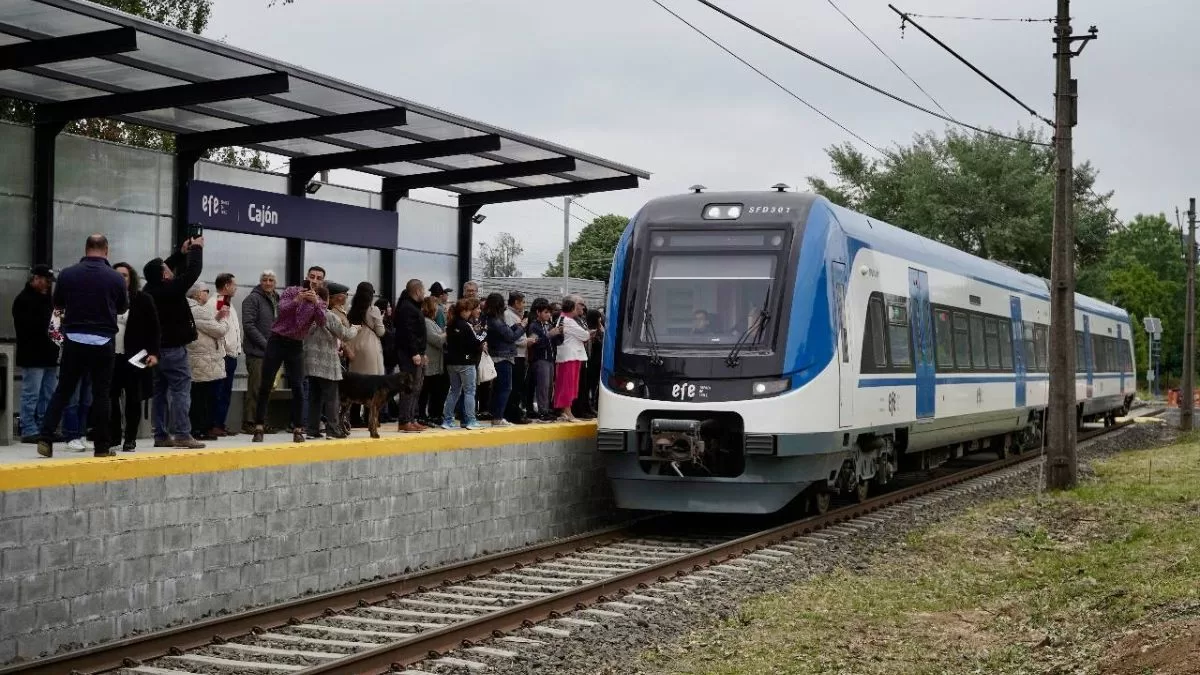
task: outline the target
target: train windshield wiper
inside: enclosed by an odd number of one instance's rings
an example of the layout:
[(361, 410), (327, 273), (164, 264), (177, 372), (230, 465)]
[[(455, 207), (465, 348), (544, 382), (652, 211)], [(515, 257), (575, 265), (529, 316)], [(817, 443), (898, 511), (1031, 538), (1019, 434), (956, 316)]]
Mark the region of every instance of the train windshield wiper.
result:
[(650, 355), (650, 364), (656, 366), (661, 366), (663, 361), (659, 353), (659, 345), (654, 326), (652, 312), (650, 311), (649, 302), (647, 302), (644, 309), (644, 317), (645, 340), (648, 344)]
[(740, 353), (746, 344), (752, 332), (758, 331), (755, 335), (756, 340), (760, 337), (767, 321), (769, 317), (768, 304), (771, 289), (768, 287), (766, 295), (756, 321), (746, 329), (735, 343), (726, 358), (725, 362), (728, 367), (732, 368), (737, 367), (740, 363)]

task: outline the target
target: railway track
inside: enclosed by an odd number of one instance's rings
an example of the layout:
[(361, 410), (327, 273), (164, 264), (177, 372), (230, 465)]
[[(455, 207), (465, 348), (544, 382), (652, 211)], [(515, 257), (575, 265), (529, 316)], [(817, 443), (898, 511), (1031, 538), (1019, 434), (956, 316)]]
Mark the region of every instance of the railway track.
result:
[[(744, 535), (648, 536), (625, 526), (319, 595), (140, 636), (0, 670), (0, 675), (48, 675), (110, 673), (122, 675), (212, 675), (224, 673), (289, 673), (320, 675), (481, 669), (489, 660), (514, 658), (520, 649), (539, 646), (541, 638), (550, 639), (666, 601), (660, 596), (703, 583), (715, 583), (790, 556), (799, 548), (886, 523), (903, 511), (985, 487), (1028, 469), (1040, 457), (1028, 453), (969, 468), (810, 517)], [(1134, 423), (1132, 419), (1114, 426), (1079, 433), (1080, 443)], [(508, 634), (526, 627), (531, 638)], [(412, 664), (421, 664), (422, 670), (404, 670)], [(475, 644), (492, 638), (491, 647)]]

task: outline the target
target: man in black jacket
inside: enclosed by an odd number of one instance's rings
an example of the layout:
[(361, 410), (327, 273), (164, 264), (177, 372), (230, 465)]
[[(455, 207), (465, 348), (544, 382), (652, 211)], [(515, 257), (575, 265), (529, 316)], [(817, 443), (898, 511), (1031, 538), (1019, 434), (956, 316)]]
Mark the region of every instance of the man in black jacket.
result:
[(160, 343), (159, 362), (156, 369), (153, 414), (155, 447), (172, 447), (197, 449), (206, 447), (193, 438), (189, 415), (191, 402), (191, 374), (186, 346), (197, 338), (198, 333), (185, 295), (201, 276), (203, 265), (203, 236), (185, 241), (179, 252), (172, 255), (166, 261), (156, 258), (147, 263), (143, 270), (146, 284), (145, 292), (155, 300), (160, 326)]
[(48, 330), (53, 308), (51, 292), (55, 276), (48, 265), (36, 265), (23, 291), (16, 296), (12, 306), (12, 314), (17, 337), (16, 362), (22, 373), (20, 400), (20, 430), (22, 443), (36, 443), (40, 433), (41, 423), (58, 380), (59, 347), (49, 338)]
[[(110, 392), (114, 361), (115, 337), (118, 331), (117, 316), (129, 308), (125, 281), (108, 263), (108, 240), (102, 234), (93, 234), (86, 240), (85, 255), (80, 262), (63, 270), (52, 296), (54, 307), (65, 311), (61, 327), (64, 337), (61, 376), (42, 422), (41, 437), (38, 442), (38, 454), (47, 457), (52, 456), (54, 435), (68, 401), (85, 374), (90, 376), (93, 398), (92, 410), (98, 420), (108, 420), (110, 411)], [(93, 434), (94, 454), (98, 457), (111, 456), (108, 424), (97, 424)]]
[(396, 343), (397, 362), (399, 370), (414, 374), (413, 387), (408, 393), (401, 395), (399, 402), (399, 421), (398, 430), (402, 432), (417, 433), (425, 430), (424, 426), (416, 422), (416, 408), (424, 378), (427, 342), (425, 320), (421, 310), (421, 303), (424, 297), (424, 283), (418, 279), (410, 279), (406, 285), (405, 291), (398, 300), (395, 311)]

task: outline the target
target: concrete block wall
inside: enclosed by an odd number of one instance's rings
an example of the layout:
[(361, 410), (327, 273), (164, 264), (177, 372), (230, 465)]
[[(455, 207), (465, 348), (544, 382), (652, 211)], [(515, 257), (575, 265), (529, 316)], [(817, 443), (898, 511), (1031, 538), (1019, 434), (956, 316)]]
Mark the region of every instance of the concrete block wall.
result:
[(0, 491), (0, 664), (200, 619), (210, 614), (277, 602), (366, 580), (585, 531), (611, 522), (613, 509), (591, 436), (469, 449), (356, 458)]

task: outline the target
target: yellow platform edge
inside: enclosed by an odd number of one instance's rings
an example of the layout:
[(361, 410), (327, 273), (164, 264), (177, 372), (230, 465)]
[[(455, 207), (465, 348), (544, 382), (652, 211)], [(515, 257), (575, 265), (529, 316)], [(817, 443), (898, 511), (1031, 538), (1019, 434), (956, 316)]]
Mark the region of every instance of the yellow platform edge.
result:
[(243, 447), (204, 450), (121, 454), (113, 458), (84, 457), (64, 460), (42, 460), (0, 465), (0, 492), (7, 491), (172, 475), (229, 471), (233, 470), (375, 457), (464, 450), (510, 445), (574, 440), (595, 437), (597, 427), (594, 422), (581, 422), (496, 428), (477, 431), (431, 431), (399, 437), (372, 439), (365, 436), (365, 430), (355, 430), (363, 437), (332, 441), (310, 441), (303, 444), (288, 443), (248, 444)]

